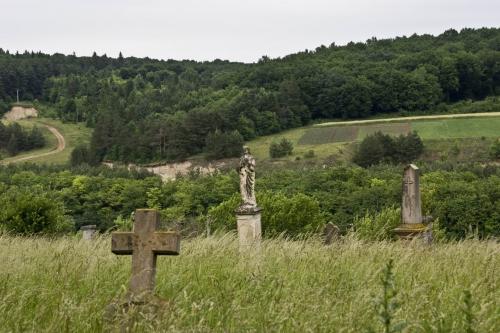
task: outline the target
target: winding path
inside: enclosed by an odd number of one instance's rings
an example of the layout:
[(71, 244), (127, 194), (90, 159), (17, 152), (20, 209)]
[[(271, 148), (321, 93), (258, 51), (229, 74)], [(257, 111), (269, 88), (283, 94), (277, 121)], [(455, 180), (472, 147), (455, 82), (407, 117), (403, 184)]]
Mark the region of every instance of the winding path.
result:
[(0, 164), (6, 164), (19, 162), (33, 159), (54, 154), (61, 152), (65, 149), (66, 145), (66, 141), (63, 135), (59, 132), (60, 131), (53, 126), (38, 122), (47, 128), (57, 139), (58, 143), (57, 142), (57, 147), (50, 151), (42, 153), (37, 153), (26, 156), (21, 157), (8, 160), (4, 162), (0, 160)]

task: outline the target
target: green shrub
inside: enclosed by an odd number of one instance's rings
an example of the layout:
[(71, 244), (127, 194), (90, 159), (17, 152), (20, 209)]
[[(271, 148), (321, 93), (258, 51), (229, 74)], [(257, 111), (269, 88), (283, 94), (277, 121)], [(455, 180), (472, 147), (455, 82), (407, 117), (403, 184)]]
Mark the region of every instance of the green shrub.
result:
[(396, 287), (393, 269), (394, 269), (394, 262), (391, 258), (382, 272), (380, 280), (382, 287), (382, 295), (375, 300), (376, 311), (384, 333), (393, 333), (400, 332), (405, 328), (406, 324), (404, 321), (395, 322), (395, 315), (401, 306), (397, 298), (398, 294), (398, 291)]
[(70, 160), (70, 165), (74, 167), (74, 166), (78, 166), (82, 164), (89, 164), (90, 160), (90, 155), (88, 147), (86, 144), (81, 144), (77, 146), (76, 146), (71, 153)]
[(277, 158), (287, 156), (292, 154), (293, 150), (293, 143), (289, 140), (285, 138), (282, 138), (281, 141), (271, 143), (269, 150), (270, 157), (273, 158)]
[(500, 159), (500, 139), (499, 139), (495, 141), (490, 148), (490, 155), (492, 159)]
[(8, 191), (0, 196), (0, 227), (5, 230), (12, 233), (25, 235), (42, 233), (47, 234), (58, 233), (71, 230), (72, 225), (65, 212), (63, 205), (49, 196), (45, 193), (36, 193), (26, 190), (20, 190), (16, 188), (12, 188)]
[(315, 151), (313, 150), (309, 150), (308, 152), (304, 154), (304, 158), (308, 159), (309, 158), (314, 158), (315, 156)]
[[(271, 236), (283, 233), (291, 236), (309, 232), (317, 231), (318, 228), (326, 222), (320, 208), (318, 201), (304, 194), (300, 193), (291, 196), (287, 196), (280, 192), (275, 193), (269, 192), (257, 193), (257, 201), (259, 206), (263, 209), (262, 214), (262, 224), (264, 235)], [(234, 211), (240, 203), (240, 199), (239, 195), (235, 194), (228, 200), (209, 210), (208, 219), (210, 220), (212, 229), (219, 229), (228, 230), (236, 228), (236, 219)]]
[(413, 161), (421, 155), (424, 149), (423, 142), (416, 132), (414, 132), (394, 138), (391, 136), (381, 132), (377, 132), (372, 135), (369, 135), (364, 138), (360, 144), (353, 157), (353, 162), (363, 167), (368, 167), (382, 162), (391, 163), (408, 163)]
[(226, 132), (222, 132), (218, 130), (212, 132), (207, 135), (206, 142), (205, 151), (209, 159), (216, 159), (234, 157), (239, 157), (242, 153), (242, 149), (244, 142), (242, 135), (238, 131)]
[(394, 237), (394, 233), (393, 230), (401, 223), (401, 212), (400, 208), (388, 207), (377, 213), (372, 214), (367, 212), (364, 217), (356, 217), (354, 221), (355, 230), (358, 237), (369, 240), (377, 240), (390, 239)]

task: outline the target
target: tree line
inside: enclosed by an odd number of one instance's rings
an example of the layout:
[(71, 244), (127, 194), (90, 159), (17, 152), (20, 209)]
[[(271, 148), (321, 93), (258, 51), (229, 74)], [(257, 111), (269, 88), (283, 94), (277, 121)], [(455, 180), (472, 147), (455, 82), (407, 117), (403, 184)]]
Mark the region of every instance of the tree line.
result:
[(88, 155), (90, 164), (106, 159), (141, 162), (182, 159), (193, 154), (208, 153), (214, 138), (228, 140), (222, 144), (229, 147), (232, 139), (239, 135), (245, 140), (304, 125), (316, 120), (338, 118), (344, 119), (365, 117), (382, 113), (416, 113), (459, 101), (483, 99), (500, 93), (500, 28), (478, 29), (448, 30), (438, 36), (420, 35), (379, 40), (372, 38), (363, 43), (350, 43), (342, 47), (333, 44), (275, 59), (263, 56), (257, 63), (247, 64), (218, 60), (206, 62), (142, 59), (127, 57), (112, 58), (95, 54), (91, 57), (64, 56), (29, 52), (12, 54), (0, 49), (0, 111), (5, 110), (19, 88), (23, 99), (36, 99), (53, 107), (53, 115), (66, 121), (83, 122), (94, 129)]

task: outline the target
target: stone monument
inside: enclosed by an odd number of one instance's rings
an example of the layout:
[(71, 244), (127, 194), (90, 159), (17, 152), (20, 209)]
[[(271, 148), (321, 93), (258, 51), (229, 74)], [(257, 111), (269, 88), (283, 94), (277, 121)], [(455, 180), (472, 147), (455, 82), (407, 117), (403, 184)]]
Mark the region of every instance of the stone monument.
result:
[(257, 205), (255, 195), (255, 167), (256, 165), (254, 157), (250, 153), (249, 147), (243, 147), (244, 153), (240, 160), (239, 168), (240, 184), (241, 204), (236, 210), (237, 224), (240, 248), (242, 250), (243, 250), (254, 245), (258, 246), (260, 244), (261, 236), (261, 210)]
[(419, 180), (419, 169), (415, 164), (411, 164), (404, 168), (402, 188), (402, 202), (401, 209), (402, 223), (399, 227), (395, 229), (395, 232), (400, 239), (411, 239), (417, 236), (422, 236), (422, 234), (429, 232), (428, 227), (423, 222), (421, 204), (421, 200)]
[(96, 231), (96, 225), (84, 225), (86, 226), (82, 226), (80, 229), (82, 232), (82, 236), (83, 240), (91, 240), (95, 237)]
[(323, 233), (324, 245), (330, 245), (335, 241), (333, 240), (338, 240), (340, 235), (340, 228), (336, 225), (331, 222), (329, 222), (324, 226)]
[(175, 232), (170, 232), (158, 231), (160, 219), (158, 211), (153, 209), (137, 209), (134, 218), (133, 232), (112, 232), (112, 253), (119, 255), (132, 255), (132, 273), (129, 285), (128, 296), (128, 302), (141, 303), (145, 299), (152, 295), (155, 287), (156, 261), (158, 255), (178, 255), (180, 250), (180, 235)]

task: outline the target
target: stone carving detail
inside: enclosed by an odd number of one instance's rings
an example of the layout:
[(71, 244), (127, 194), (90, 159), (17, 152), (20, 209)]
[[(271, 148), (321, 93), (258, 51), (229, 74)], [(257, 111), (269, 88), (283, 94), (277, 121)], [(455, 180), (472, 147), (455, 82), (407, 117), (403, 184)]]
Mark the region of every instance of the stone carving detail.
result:
[(256, 165), (254, 157), (250, 153), (250, 149), (245, 145), (243, 155), (240, 159), (239, 171), (240, 179), (240, 191), (242, 203), (238, 209), (239, 212), (252, 212), (258, 210), (255, 195), (255, 165)]

